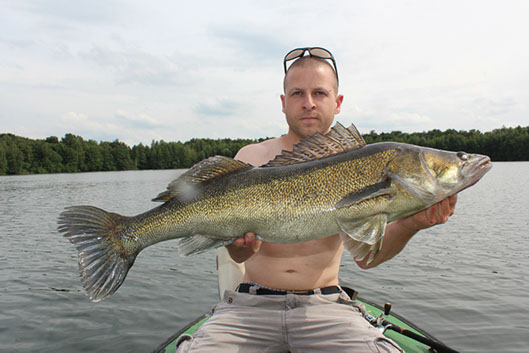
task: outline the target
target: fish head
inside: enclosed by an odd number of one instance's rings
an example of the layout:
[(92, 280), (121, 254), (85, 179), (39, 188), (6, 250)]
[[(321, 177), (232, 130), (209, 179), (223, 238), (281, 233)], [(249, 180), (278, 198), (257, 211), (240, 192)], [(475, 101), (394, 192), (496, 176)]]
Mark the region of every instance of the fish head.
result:
[(404, 148), (401, 154), (392, 161), (390, 175), (400, 187), (406, 189), (408, 193), (415, 195), (425, 204), (431, 205), (457, 193), (475, 184), (493, 167), (489, 156), (460, 152), (455, 152), (415, 146), (409, 148)]
[(489, 171), (492, 166), (491, 160), (488, 156), (463, 152), (454, 152), (431, 149), (424, 149), (422, 152), (422, 157), (424, 161), (425, 167), (432, 176), (447, 193), (454, 194), (463, 190), (475, 184)]

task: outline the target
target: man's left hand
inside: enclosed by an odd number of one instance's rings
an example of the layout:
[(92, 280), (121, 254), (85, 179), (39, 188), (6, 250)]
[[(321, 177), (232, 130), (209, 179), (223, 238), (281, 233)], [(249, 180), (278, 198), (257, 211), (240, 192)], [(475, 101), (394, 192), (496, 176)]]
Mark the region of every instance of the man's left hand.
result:
[(400, 220), (401, 225), (408, 228), (414, 232), (431, 227), (438, 224), (444, 224), (454, 213), (457, 200), (457, 194), (435, 204), (424, 210)]

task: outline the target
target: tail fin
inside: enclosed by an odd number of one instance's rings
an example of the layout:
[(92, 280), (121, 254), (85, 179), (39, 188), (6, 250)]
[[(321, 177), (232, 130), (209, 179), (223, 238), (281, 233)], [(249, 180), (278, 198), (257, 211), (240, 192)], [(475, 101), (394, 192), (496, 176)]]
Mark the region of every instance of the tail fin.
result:
[(114, 213), (110, 213), (98, 208), (90, 206), (75, 206), (67, 208), (60, 216), (58, 230), (78, 249), (78, 260), (82, 285), (86, 290), (90, 298), (95, 302), (102, 300), (110, 296), (121, 286), (136, 258), (136, 254), (130, 255), (126, 253), (122, 237), (117, 226), (127, 218)]

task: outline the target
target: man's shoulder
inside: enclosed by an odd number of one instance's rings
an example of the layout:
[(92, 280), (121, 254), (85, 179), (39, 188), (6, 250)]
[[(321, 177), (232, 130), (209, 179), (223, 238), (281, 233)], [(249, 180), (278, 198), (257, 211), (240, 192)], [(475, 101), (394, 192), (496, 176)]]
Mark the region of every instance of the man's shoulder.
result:
[(281, 149), (282, 144), (279, 138), (274, 138), (255, 144), (247, 145), (240, 149), (236, 155), (235, 159), (251, 164), (255, 166), (259, 166), (265, 164), (272, 159), (281, 152), (282, 148)]

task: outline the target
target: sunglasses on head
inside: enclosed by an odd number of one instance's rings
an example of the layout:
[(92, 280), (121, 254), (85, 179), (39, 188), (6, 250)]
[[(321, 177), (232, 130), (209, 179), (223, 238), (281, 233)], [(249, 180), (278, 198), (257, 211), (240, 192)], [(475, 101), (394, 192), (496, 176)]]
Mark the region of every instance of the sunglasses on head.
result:
[(332, 53), (325, 49), (320, 47), (306, 47), (304, 48), (300, 48), (294, 49), (287, 53), (284, 59), (284, 70), (286, 75), (287, 69), (287, 62), (290, 61), (295, 60), (304, 56), (307, 51), (310, 57), (314, 57), (320, 59), (331, 60), (336, 76), (338, 81), (337, 65)]

